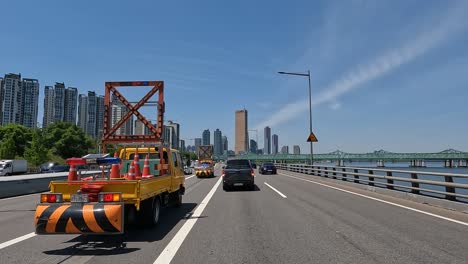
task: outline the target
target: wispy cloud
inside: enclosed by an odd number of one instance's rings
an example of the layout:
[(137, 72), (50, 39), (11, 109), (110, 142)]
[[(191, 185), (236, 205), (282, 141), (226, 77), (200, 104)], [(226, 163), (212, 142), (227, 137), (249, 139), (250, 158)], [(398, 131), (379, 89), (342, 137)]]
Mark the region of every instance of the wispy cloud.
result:
[[(467, 26), (465, 21), (467, 9), (466, 5), (460, 4), (451, 7), (443, 18), (436, 25), (436, 22), (426, 30), (417, 34), (415, 38), (396, 49), (388, 51), (377, 57), (369, 63), (357, 67), (333, 82), (322, 92), (314, 97), (312, 103), (315, 106), (325, 103), (332, 103), (337, 102), (337, 98), (345, 94), (362, 86), (366, 83), (376, 79), (390, 72), (424, 54), (439, 45), (450, 37), (459, 32)], [(269, 126), (275, 126), (282, 123), (297, 117), (308, 110), (308, 100), (304, 99), (287, 104), (258, 125), (258, 128)]]

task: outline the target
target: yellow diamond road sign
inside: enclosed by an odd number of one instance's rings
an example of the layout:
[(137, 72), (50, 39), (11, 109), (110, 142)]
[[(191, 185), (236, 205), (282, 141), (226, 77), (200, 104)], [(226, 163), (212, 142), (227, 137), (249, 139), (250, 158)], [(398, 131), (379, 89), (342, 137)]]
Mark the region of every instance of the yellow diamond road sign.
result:
[(307, 140), (307, 142), (318, 142), (318, 140), (316, 136), (315, 136), (313, 132), (311, 132)]

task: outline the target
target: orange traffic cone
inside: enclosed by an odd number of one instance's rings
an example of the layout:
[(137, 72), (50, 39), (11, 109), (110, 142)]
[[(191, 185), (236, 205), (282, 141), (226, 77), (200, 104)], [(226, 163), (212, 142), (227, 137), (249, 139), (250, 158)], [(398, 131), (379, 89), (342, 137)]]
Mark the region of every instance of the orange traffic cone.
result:
[(133, 161), (130, 163), (130, 167), (129, 167), (127, 179), (130, 180), (135, 180), (135, 174), (134, 165), (134, 161)]
[(144, 166), (142, 174), (142, 178), (152, 178), (153, 176), (152, 174), (151, 176), (150, 168), (149, 159), (149, 155), (146, 155), (144, 162)]
[(74, 164), (70, 164), (70, 167), (68, 177), (68, 181), (74, 181), (78, 180), (77, 170)]
[[(120, 178), (120, 168), (119, 164), (112, 164), (111, 168), (111, 172), (110, 177), (111, 179)], [(117, 152), (115, 152), (114, 157), (117, 157)]]
[(135, 175), (136, 178), (141, 178), (141, 171), (140, 167), (139, 158), (138, 150), (137, 150), (134, 157), (134, 161)]

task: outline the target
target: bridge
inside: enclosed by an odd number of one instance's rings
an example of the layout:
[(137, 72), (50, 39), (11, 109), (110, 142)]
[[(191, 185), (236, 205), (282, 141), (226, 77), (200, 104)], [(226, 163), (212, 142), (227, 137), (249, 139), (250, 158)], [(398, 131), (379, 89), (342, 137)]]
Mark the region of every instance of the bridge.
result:
[[(384, 166), (385, 162), (409, 162), (409, 165), (413, 167), (421, 167), (425, 166), (425, 161), (443, 161), (446, 167), (456, 167), (454, 166), (465, 167), (468, 165), (468, 152), (464, 152), (452, 149), (448, 149), (443, 151), (435, 153), (396, 153), (383, 150), (380, 150), (369, 153), (349, 153), (338, 150), (330, 153), (322, 154), (313, 154), (314, 161), (336, 161), (338, 165), (342, 165), (342, 162), (347, 161), (357, 161), (376, 162), (380, 167)], [(310, 161), (310, 154), (301, 154), (297, 155), (291, 154), (259, 155), (249, 153), (242, 155), (237, 155), (237, 158), (240, 158), (259, 161), (270, 161), (293, 162), (305, 162)], [(216, 157), (220, 160), (227, 157)]]
[[(365, 169), (356, 172), (352, 169), (330, 167), (326, 168), (315, 167), (314, 171), (305, 165), (279, 164), (278, 175), (255, 175), (256, 188), (253, 192), (240, 189), (222, 191), (222, 163), (215, 166), (215, 177), (200, 179), (192, 175), (186, 175), (186, 191), (182, 208), (165, 208), (157, 228), (134, 227), (124, 236), (125, 248), (116, 248), (111, 245), (109, 237), (97, 239), (76, 235), (36, 236), (32, 224), (35, 206), (39, 201), (39, 194), (0, 199), (0, 263), (331, 263), (465, 263), (468, 258), (468, 207), (467, 203), (396, 190), (403, 178), (388, 170), (372, 171)], [(408, 177), (411, 182), (421, 184), (416, 186), (400, 184), (404, 187), (419, 191), (429, 184), (439, 184), (419, 176), (414, 180), (411, 172)], [(450, 188), (467, 188), (468, 184), (445, 183), (441, 174), (443, 186)], [(448, 188), (446, 195), (461, 197), (468, 197), (466, 193), (450, 192)], [(391, 187), (390, 180), (394, 181), (395, 189), (378, 187), (381, 183)], [(468, 175), (450, 175), (454, 177), (468, 177)], [(81, 243), (87, 239), (89, 243)]]

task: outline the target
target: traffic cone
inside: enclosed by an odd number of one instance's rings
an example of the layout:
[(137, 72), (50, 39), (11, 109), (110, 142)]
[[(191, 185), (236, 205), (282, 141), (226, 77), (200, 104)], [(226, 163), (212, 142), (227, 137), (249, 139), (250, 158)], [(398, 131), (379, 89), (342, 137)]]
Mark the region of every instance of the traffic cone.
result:
[(129, 167), (127, 179), (130, 180), (135, 180), (135, 174), (134, 165), (134, 161), (133, 161), (130, 163), (130, 167)]
[(142, 174), (142, 178), (152, 178), (153, 176), (150, 171), (149, 155), (146, 155), (144, 162), (144, 166)]
[(68, 181), (74, 181), (78, 180), (77, 170), (74, 164), (70, 164), (70, 167), (68, 177)]
[[(112, 164), (111, 169), (110, 178), (113, 179), (119, 178), (121, 177), (120, 174), (120, 168), (119, 164)], [(115, 152), (114, 157), (117, 158), (117, 152)]]
[(137, 178), (141, 178), (141, 173), (139, 161), (139, 157), (138, 150), (137, 150), (134, 157), (134, 159), (133, 163), (134, 161), (135, 177)]

